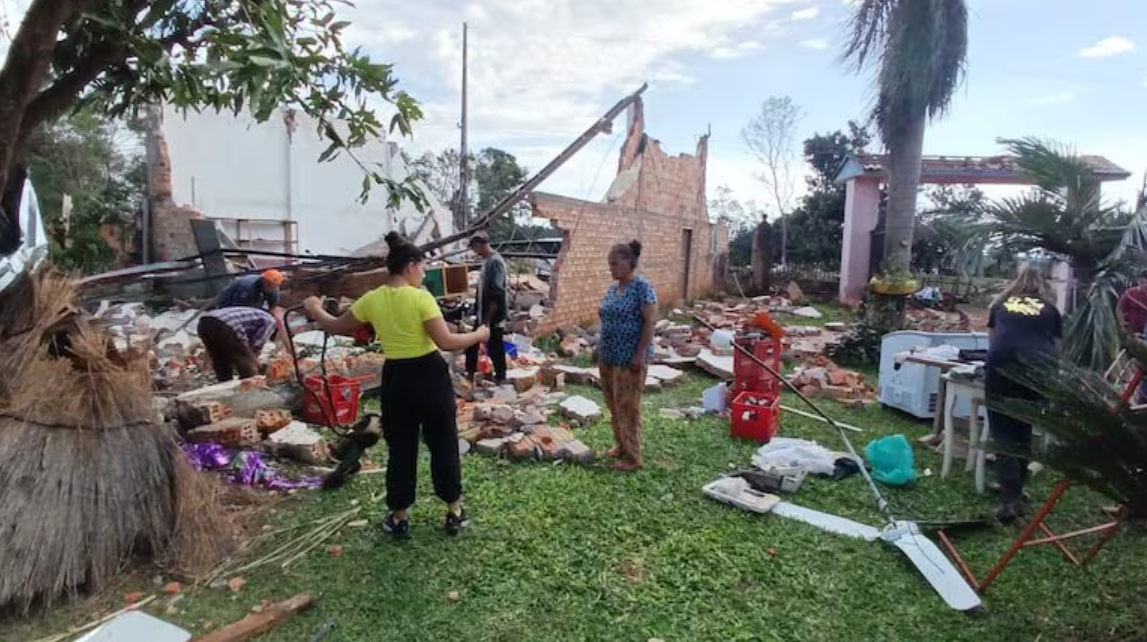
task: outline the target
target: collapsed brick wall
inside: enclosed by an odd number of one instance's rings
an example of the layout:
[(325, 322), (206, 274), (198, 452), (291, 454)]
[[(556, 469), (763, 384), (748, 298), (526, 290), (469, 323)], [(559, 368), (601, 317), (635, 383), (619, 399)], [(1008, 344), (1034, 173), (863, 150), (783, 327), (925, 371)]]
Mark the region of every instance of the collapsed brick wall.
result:
[(144, 122), (148, 180), (147, 189), (148, 211), (144, 214), (149, 217), (149, 238), (144, 238), (142, 242), (149, 245), (153, 252), (152, 261), (157, 262), (171, 261), (197, 255), (198, 251), (191, 228), (191, 220), (202, 216), (191, 208), (176, 205), (173, 199), (172, 172), (167, 143), (163, 133), (161, 111), (156, 108), (149, 108), (145, 113)]
[(595, 319), (600, 299), (612, 282), (606, 261), (609, 249), (615, 244), (637, 238), (644, 246), (639, 272), (653, 283), (662, 304), (697, 298), (714, 291), (714, 285), (724, 279), (720, 273), (728, 248), (729, 234), (724, 225), (710, 223), (706, 205), (705, 179), (707, 155), (707, 136), (699, 141), (696, 155), (669, 156), (645, 134), (642, 104), (639, 100), (631, 109), (628, 135), (622, 147), (618, 174), (603, 204), (541, 193), (533, 195), (534, 216), (551, 220), (563, 233), (563, 243), (551, 284), (552, 309), (539, 327), (544, 333)]

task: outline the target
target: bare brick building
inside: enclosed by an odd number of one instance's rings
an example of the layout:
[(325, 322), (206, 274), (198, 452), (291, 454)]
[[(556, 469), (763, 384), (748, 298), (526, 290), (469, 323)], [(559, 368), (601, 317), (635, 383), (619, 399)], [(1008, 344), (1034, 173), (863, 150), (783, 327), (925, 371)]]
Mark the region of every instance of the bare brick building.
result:
[(637, 239), (645, 246), (638, 271), (653, 283), (662, 304), (696, 298), (714, 290), (722, 280), (730, 236), (724, 224), (709, 222), (706, 194), (707, 135), (700, 139), (695, 155), (668, 156), (657, 141), (646, 135), (642, 101), (638, 99), (630, 109), (627, 135), (620, 154), (618, 173), (603, 202), (590, 202), (542, 193), (533, 194), (534, 216), (550, 220), (563, 233), (563, 243), (551, 284), (552, 309), (539, 330), (550, 331), (595, 319), (600, 300), (612, 281), (606, 261), (609, 248), (616, 243)]

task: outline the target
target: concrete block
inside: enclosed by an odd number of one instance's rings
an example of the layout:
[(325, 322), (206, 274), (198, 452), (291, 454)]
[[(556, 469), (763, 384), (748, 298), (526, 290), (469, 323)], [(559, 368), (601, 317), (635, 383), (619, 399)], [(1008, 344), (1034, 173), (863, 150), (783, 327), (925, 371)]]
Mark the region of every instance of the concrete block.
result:
[(502, 438), (484, 439), (476, 442), (475, 447), (478, 452), (487, 455), (495, 455), (500, 453), (506, 446), (509, 440)]
[(275, 432), (268, 437), (267, 442), (272, 452), (277, 456), (285, 457), (308, 464), (318, 464), (329, 460), (329, 450), (325, 440), (318, 432), (302, 422), (295, 421), (284, 428)]
[(562, 444), (557, 453), (557, 458), (585, 465), (594, 462), (594, 452), (580, 440), (575, 439)]
[(566, 399), (560, 403), (560, 407), (564, 415), (584, 425), (590, 424), (599, 420), (602, 416), (601, 408), (596, 403), (591, 400), (581, 396), (575, 396)]
[(665, 385), (673, 386), (683, 380), (686, 374), (682, 371), (665, 365), (653, 365), (648, 368), (647, 372), (648, 376), (652, 377), (660, 381)]

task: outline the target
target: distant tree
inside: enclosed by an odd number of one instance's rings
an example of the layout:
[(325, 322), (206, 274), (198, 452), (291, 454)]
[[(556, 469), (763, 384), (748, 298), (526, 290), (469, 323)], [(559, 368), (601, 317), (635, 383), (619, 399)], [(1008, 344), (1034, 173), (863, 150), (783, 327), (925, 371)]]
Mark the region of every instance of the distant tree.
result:
[(927, 199), (928, 205), (917, 217), (912, 253), (914, 272), (937, 272), (967, 277), (981, 272), (984, 261), (985, 240), (972, 222), (982, 214), (987, 204), (986, 195), (973, 185), (961, 186), (940, 185), (929, 189)]
[(848, 156), (866, 153), (872, 138), (866, 127), (851, 119), (847, 124), (848, 132), (839, 130), (824, 134), (815, 134), (803, 142), (804, 158), (813, 170), (814, 174), (806, 179), (810, 191), (843, 191), (844, 187), (833, 182), (843, 160)]
[[(790, 262), (800, 264), (812, 264), (834, 269), (839, 266), (845, 206), (845, 187), (833, 181), (841, 163), (847, 156), (865, 153), (870, 137), (866, 128), (850, 120), (847, 133), (840, 130), (823, 134), (815, 134), (803, 142), (804, 158), (813, 171), (806, 179), (808, 189), (788, 218), (789, 243), (788, 254)], [(780, 252), (779, 235), (774, 235), (773, 256)]]
[[(427, 151), (417, 158), (406, 157), (406, 161), (414, 177), (421, 181), (440, 202), (448, 207), (453, 214), (455, 230), (461, 230), (465, 222), (457, 202), (460, 195), (460, 165), (459, 154), (456, 149), (446, 149), (436, 153)], [(475, 161), (472, 155), (469, 161), (471, 165), (471, 175)], [(473, 192), (471, 191), (471, 206), (474, 205)]]
[[(468, 191), (472, 219), (489, 211), (505, 197), (523, 184), (529, 177), (528, 169), (520, 165), (513, 154), (497, 148), (485, 148), (470, 158), (470, 174), (474, 182)], [(455, 214), (455, 229), (463, 230), (469, 222), (462, 219), (462, 210), (456, 206), (460, 191), (459, 153), (451, 148), (436, 153), (429, 152), (407, 161), (414, 175), (425, 183), (430, 191), (444, 203), (448, 203)], [(513, 207), (510, 212), (492, 222), (487, 232), (495, 243), (513, 239), (524, 240), (552, 236), (554, 232), (551, 226), (531, 224), (532, 214), (529, 204), (521, 201)]]
[(734, 229), (731, 235), (729, 246), (729, 264), (733, 267), (748, 267), (751, 263), (753, 247), (752, 246), (756, 231), (756, 226), (742, 226)]
[(708, 200), (708, 209), (711, 222), (720, 222), (726, 224), (730, 229), (739, 227), (749, 222), (749, 213), (745, 205), (735, 198), (733, 190), (725, 184), (716, 188), (714, 197)]
[[(791, 208), (794, 194), (793, 175), (798, 164), (796, 153), (796, 130), (803, 117), (803, 110), (788, 96), (773, 96), (763, 101), (759, 113), (742, 129), (741, 136), (745, 143), (764, 166), (764, 171), (757, 176), (770, 192), (780, 225), (781, 234), (780, 263), (786, 265), (788, 240), (786, 219)], [(754, 280), (761, 278), (755, 272)]]
[[(139, 151), (138, 134), (116, 121), (109, 121), (91, 110), (83, 110), (35, 131), (28, 142), (28, 166), (36, 188), (46, 229), (50, 238), (50, 254), (56, 265), (64, 269), (91, 273), (111, 268), (115, 254), (99, 233), (106, 222), (125, 229), (133, 229), (135, 216), (142, 201), (145, 176), (143, 156)], [(71, 197), (72, 208), (66, 220), (63, 216), (64, 195)]]

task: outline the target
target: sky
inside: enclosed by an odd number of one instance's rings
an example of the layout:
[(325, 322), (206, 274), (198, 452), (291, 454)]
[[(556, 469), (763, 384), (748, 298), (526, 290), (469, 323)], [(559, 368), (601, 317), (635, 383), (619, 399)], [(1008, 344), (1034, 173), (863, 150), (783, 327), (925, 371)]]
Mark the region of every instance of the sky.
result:
[[(846, 0), (473, 0), (410, 2), (358, 0), (353, 37), (381, 59), (393, 62), (404, 87), (423, 103), (428, 117), (416, 126), (414, 150), (458, 146), (462, 21), (470, 25), (470, 147), (496, 146), (514, 154), (528, 167), (538, 169), (615, 102), (645, 82), (651, 85), (644, 96), (647, 131), (671, 153), (693, 153), (698, 136), (710, 130), (709, 192), (724, 184), (738, 199), (767, 203), (767, 193), (755, 176), (761, 168), (740, 138), (740, 131), (768, 96), (790, 95), (804, 113), (797, 139), (845, 127), (849, 119), (864, 119), (871, 96), (867, 78), (838, 63), (850, 7)], [(1147, 166), (1147, 128), (1141, 114), (1147, 95), (1147, 2), (1138, 0), (969, 0), (969, 58), (966, 78), (946, 117), (928, 127), (924, 153), (941, 155), (988, 155), (1000, 153), (997, 137), (1034, 135), (1054, 139), (1083, 153), (1104, 155), (1134, 174), (1131, 179), (1106, 187), (1110, 197), (1132, 198)], [(600, 199), (614, 173), (623, 120), (614, 132), (583, 151), (541, 189), (579, 198)]]
[[(670, 153), (693, 153), (699, 136), (711, 130), (708, 190), (727, 185), (741, 201), (769, 202), (766, 190), (755, 176), (762, 168), (739, 137), (766, 97), (789, 95), (803, 111), (796, 139), (844, 128), (849, 119), (864, 119), (871, 96), (868, 79), (838, 62), (851, 1), (847, 0), (422, 0), (359, 0), (341, 16), (353, 23), (346, 36), (380, 61), (392, 62), (402, 87), (420, 101), (427, 117), (415, 124), (415, 136), (400, 143), (415, 154), (459, 145), (462, 22), (469, 23), (470, 147), (497, 147), (512, 153), (529, 169), (539, 169), (616, 102), (648, 81), (645, 97), (646, 131)], [(969, 0), (969, 69), (947, 115), (927, 128), (924, 153), (951, 156), (1000, 154), (996, 138), (1035, 135), (1070, 145), (1080, 153), (1104, 155), (1132, 173), (1131, 179), (1104, 188), (1112, 198), (1132, 198), (1147, 168), (1147, 128), (1141, 115), (1147, 96), (1147, 1), (1129, 0)], [(615, 172), (624, 118), (609, 136), (600, 136), (543, 185), (541, 190), (589, 200), (601, 199)], [(24, 0), (0, 0), (14, 31)]]

